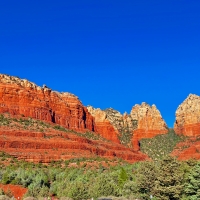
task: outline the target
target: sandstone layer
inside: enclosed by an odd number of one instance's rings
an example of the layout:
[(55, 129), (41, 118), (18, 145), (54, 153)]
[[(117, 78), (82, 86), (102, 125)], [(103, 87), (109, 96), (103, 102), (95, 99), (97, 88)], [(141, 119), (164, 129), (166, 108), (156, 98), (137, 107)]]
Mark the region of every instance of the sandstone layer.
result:
[(98, 156), (111, 159), (114, 158), (120, 158), (127, 161), (132, 163), (138, 161), (142, 161), (148, 159), (148, 157), (141, 153), (125, 147), (123, 145), (104, 140), (96, 140), (88, 139), (83, 137), (79, 134), (75, 132), (66, 132), (53, 130), (49, 131), (42, 132), (38, 132), (27, 130), (19, 130), (13, 129), (10, 127), (1, 126), (0, 129), (0, 151), (6, 152), (15, 157), (19, 159), (23, 159), (28, 161), (35, 162), (49, 163), (53, 160), (67, 160), (72, 158), (89, 157), (94, 157)]
[(0, 75), (0, 113), (9, 113), (13, 115), (21, 115), (26, 117), (30, 117), (41, 120), (55, 123), (63, 126), (69, 129), (77, 130), (82, 131), (87, 129), (94, 132), (94, 122), (93, 118), (88, 111), (86, 107), (83, 106), (79, 99), (75, 95), (68, 93), (61, 93), (53, 91), (46, 86), (40, 87), (35, 84), (24, 79), (19, 79), (18, 77), (14, 77), (6, 75)]
[(178, 108), (176, 111), (176, 120), (174, 125), (174, 129), (177, 134), (182, 134), (186, 136), (196, 136), (200, 135), (200, 96), (194, 95), (195, 94), (190, 94)]

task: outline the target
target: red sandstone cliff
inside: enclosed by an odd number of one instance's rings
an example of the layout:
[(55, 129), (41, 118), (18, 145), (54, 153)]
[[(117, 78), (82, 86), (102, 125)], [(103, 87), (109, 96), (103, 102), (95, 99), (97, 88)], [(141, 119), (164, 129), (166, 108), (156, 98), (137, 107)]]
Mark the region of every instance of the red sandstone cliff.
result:
[(200, 135), (200, 96), (194, 95), (195, 94), (190, 94), (178, 108), (176, 111), (176, 120), (174, 125), (174, 129), (177, 134), (182, 134), (186, 136), (196, 136)]
[(87, 129), (94, 132), (94, 123), (93, 118), (87, 110), (75, 95), (68, 93), (61, 93), (53, 91), (45, 86), (40, 87), (31, 82), (14, 77), (5, 75), (0, 75), (0, 113), (4, 113), (8, 112), (14, 115), (22, 115), (26, 117), (31, 117), (37, 119), (55, 123), (63, 126), (67, 128), (82, 131)]
[(95, 126), (96, 132), (100, 134), (103, 137), (109, 140), (113, 141), (117, 143), (120, 143), (119, 138), (119, 133), (118, 129), (114, 126), (111, 120), (109, 120), (108, 114), (104, 111), (98, 108), (96, 109), (91, 106), (88, 106), (87, 108), (91, 115), (94, 117), (95, 121)]
[(149, 104), (143, 103), (140, 105), (136, 104), (132, 109), (130, 115), (133, 120), (136, 120), (138, 125), (136, 130), (134, 130), (132, 140), (133, 146), (135, 150), (139, 150), (139, 143), (138, 141), (143, 138), (151, 138), (155, 136), (160, 134), (164, 134), (168, 132), (167, 126), (161, 115), (159, 111), (156, 107), (155, 105), (150, 106)]

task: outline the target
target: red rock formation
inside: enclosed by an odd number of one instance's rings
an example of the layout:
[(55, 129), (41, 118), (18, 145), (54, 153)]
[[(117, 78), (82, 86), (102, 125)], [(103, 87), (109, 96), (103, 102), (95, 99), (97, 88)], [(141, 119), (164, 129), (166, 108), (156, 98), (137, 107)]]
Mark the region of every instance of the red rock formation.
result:
[(71, 158), (80, 157), (93, 157), (98, 156), (108, 158), (121, 158), (131, 163), (148, 159), (148, 157), (140, 152), (136, 152), (119, 144), (106, 141), (96, 140), (90, 140), (70, 132), (52, 131), (43, 133), (30, 131), (31, 130), (13, 130), (5, 127), (0, 127), (0, 150), (8, 153), (20, 159), (24, 159), (28, 161), (37, 162), (49, 163), (53, 160), (59, 160), (61, 159), (66, 160)]
[(115, 126), (113, 126), (107, 117), (107, 116), (106, 112), (99, 109), (94, 109), (93, 107), (89, 106), (87, 108), (88, 110), (94, 118), (95, 120), (95, 128), (97, 133), (98, 133), (103, 137), (114, 142), (119, 143), (120, 143), (118, 136), (119, 136), (119, 133)]
[(177, 134), (182, 134), (186, 136), (196, 136), (200, 135), (200, 96), (194, 95), (195, 94), (190, 94), (186, 99), (178, 108), (176, 111), (176, 120), (174, 125), (174, 129)]
[(156, 106), (153, 104), (151, 108), (147, 103), (143, 103), (140, 105), (136, 105), (133, 107), (130, 116), (126, 112), (123, 116), (119, 112), (112, 109), (107, 109), (103, 111), (99, 109), (95, 109), (89, 105), (88, 110), (92, 115), (95, 119), (96, 130), (104, 137), (113, 141), (118, 142), (119, 138), (121, 138), (121, 142), (123, 145), (123, 137), (124, 139), (123, 133), (126, 137), (130, 137), (130, 142), (132, 139), (132, 146), (135, 150), (139, 151), (139, 140), (143, 138), (150, 138), (155, 136), (159, 134), (164, 134), (168, 132), (167, 126)]
[(94, 123), (93, 118), (87, 110), (75, 95), (68, 93), (61, 93), (53, 91), (45, 86), (42, 88), (26, 80), (22, 80), (18, 78), (5, 75), (0, 75), (0, 113), (4, 113), (8, 112), (14, 115), (22, 115), (26, 117), (31, 117), (37, 119), (55, 123), (63, 126), (69, 129), (72, 129), (82, 131), (86, 129), (93, 131), (94, 129)]
[(133, 131), (132, 143), (133, 145), (134, 150), (139, 150), (139, 140), (141, 140), (143, 138), (151, 138), (155, 136), (160, 134), (164, 134), (168, 132), (167, 126), (161, 115), (159, 111), (154, 104), (152, 107), (149, 105), (145, 103), (143, 103), (140, 105), (136, 104), (132, 109), (130, 115), (133, 120), (136, 120), (138, 125), (136, 130)]
[(200, 144), (199, 137), (190, 137), (186, 139), (188, 140), (178, 143), (171, 154), (171, 155), (176, 157), (180, 160), (184, 160), (195, 159), (200, 160)]

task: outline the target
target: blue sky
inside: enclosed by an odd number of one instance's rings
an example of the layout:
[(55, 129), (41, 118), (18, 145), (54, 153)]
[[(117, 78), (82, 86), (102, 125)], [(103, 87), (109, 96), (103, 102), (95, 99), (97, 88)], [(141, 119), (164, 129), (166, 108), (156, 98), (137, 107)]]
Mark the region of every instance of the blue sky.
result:
[(200, 74), (200, 0), (194, 0), (103, 0), (77, 0), (73, 1), (65, 0), (55, 1), (49, 0), (19, 1), (13, 0), (0, 1), (0, 73), (8, 74), (25, 78), (39, 85), (45, 84), (54, 90), (71, 92), (78, 96), (84, 105), (91, 105), (103, 109), (111, 107), (122, 112), (130, 112), (133, 105), (143, 102), (156, 105), (169, 127), (173, 127), (175, 112), (179, 104), (191, 93), (200, 94), (199, 80)]

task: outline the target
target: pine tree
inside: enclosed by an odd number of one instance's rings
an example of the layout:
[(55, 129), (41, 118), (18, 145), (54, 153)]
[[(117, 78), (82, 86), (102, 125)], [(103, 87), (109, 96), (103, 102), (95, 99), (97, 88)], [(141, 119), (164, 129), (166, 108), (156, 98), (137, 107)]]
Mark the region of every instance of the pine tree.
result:
[(196, 200), (200, 199), (200, 163), (199, 163), (195, 165), (191, 170), (186, 180), (187, 181), (184, 188), (184, 191), (189, 198), (189, 199), (194, 200)]
[(153, 189), (154, 196), (158, 199), (165, 200), (177, 200), (181, 199), (182, 194), (183, 190), (183, 183), (182, 185), (183, 178), (183, 174), (181, 170), (180, 169), (180, 164), (176, 159), (169, 156), (168, 156), (162, 160), (159, 166), (157, 173), (157, 179), (155, 182), (155, 186)]

